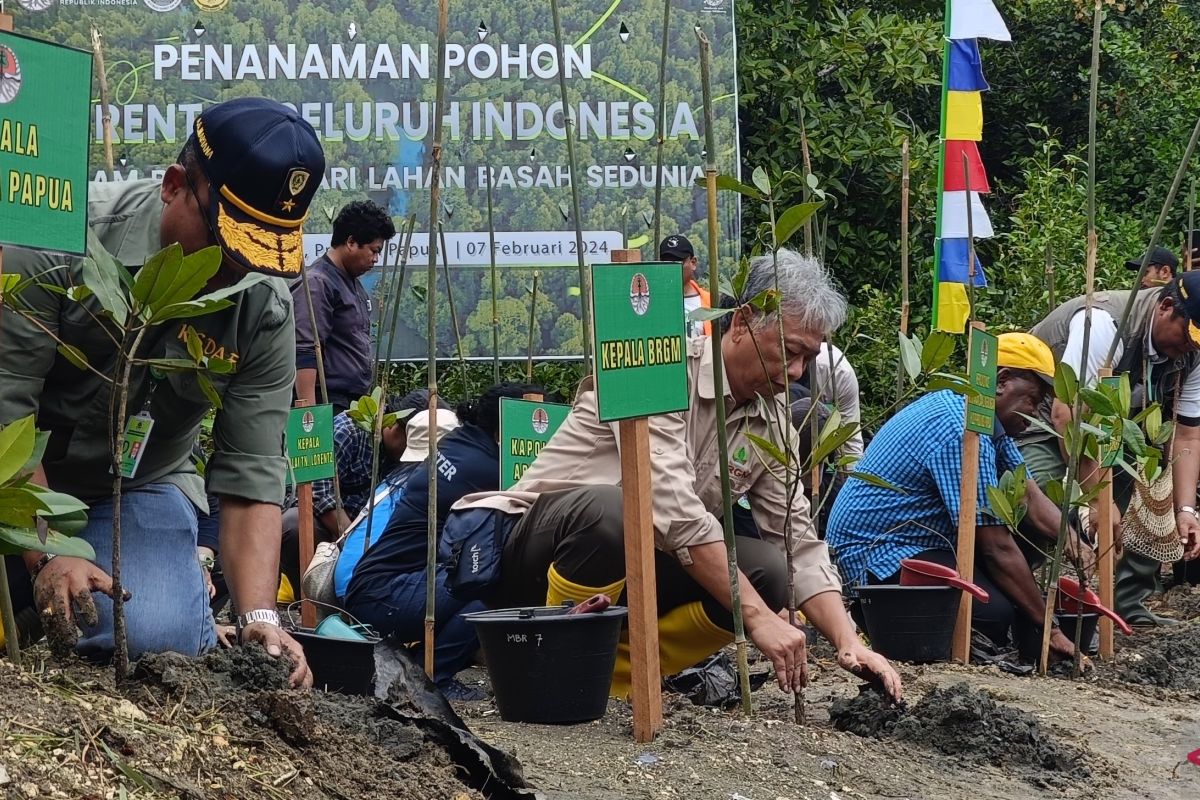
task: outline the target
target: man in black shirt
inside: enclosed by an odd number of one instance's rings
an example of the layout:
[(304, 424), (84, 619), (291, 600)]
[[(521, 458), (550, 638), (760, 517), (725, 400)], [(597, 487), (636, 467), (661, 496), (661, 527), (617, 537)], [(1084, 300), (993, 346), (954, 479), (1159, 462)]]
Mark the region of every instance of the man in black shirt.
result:
[(342, 208), (334, 222), (330, 249), (308, 268), (308, 282), (312, 303), (311, 312), (303, 280), (296, 280), (291, 286), (296, 320), (296, 397), (316, 403), (317, 359), (313, 328), (314, 318), (321, 347), (328, 392), (335, 414), (347, 410), (351, 402), (368, 393), (371, 387), (373, 349), (370, 332), (371, 304), (366, 290), (358, 279), (375, 265), (386, 244), (395, 234), (394, 224), (384, 209), (370, 201), (356, 201)]

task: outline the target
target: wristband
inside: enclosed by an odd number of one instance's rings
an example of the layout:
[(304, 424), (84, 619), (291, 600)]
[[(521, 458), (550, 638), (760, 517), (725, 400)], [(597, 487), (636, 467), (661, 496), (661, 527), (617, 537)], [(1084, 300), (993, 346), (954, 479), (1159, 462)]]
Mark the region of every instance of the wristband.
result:
[(56, 554), (48, 553), (45, 554), (38, 560), (30, 571), (31, 581), (35, 581), (40, 573), (50, 561), (56, 557)]
[(1200, 513), (1197, 512), (1197, 509), (1191, 506), (1182, 506), (1178, 508), (1177, 513), (1183, 513), (1185, 512), (1191, 514), (1195, 518), (1200, 519)]

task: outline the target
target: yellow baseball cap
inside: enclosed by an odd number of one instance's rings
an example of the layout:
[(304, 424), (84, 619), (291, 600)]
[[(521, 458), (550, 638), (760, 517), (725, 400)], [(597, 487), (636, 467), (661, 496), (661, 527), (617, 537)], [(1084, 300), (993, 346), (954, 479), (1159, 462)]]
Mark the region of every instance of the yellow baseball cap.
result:
[(1055, 361), (1053, 353), (1046, 343), (1032, 334), (1019, 332), (1011, 332), (998, 335), (998, 344), (997, 367), (1024, 369), (1034, 372), (1047, 383), (1053, 386), (1055, 371)]

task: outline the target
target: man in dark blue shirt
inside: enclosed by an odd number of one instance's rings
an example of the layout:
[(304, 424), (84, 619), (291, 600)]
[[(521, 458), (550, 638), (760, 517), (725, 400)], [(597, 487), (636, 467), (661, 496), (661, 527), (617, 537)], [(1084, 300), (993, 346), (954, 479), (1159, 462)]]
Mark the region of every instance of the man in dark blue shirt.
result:
[[(916, 558), (955, 566), (963, 448), (964, 397), (947, 389), (920, 397), (889, 420), (870, 443), (854, 470), (879, 477), (899, 491), (850, 478), (840, 491), (829, 518), (826, 539), (836, 556), (847, 586), (898, 582), (902, 559)], [(980, 438), (976, 520), (977, 568), (973, 579), (991, 595), (988, 604), (974, 604), (973, 626), (1003, 647), (1015, 617), (1041, 631), (1045, 605), (1031, 569), (1014, 536), (991, 511), (986, 488), (998, 485), (1001, 474), (1025, 463), (1012, 437), (1022, 431), (1053, 384), (1054, 360), (1048, 345), (1028, 333), (1006, 333), (998, 338), (995, 434)], [(1026, 484), (1026, 522), (1049, 548), (1057, 538), (1061, 513), (1030, 477)], [(1074, 646), (1056, 627), (1051, 636), (1052, 653), (1070, 657)], [(1072, 551), (1090, 555), (1072, 531)]]
[(296, 397), (316, 403), (317, 361), (315, 333), (320, 342), (327, 389), (336, 414), (346, 410), (351, 402), (368, 393), (371, 386), (373, 349), (370, 332), (371, 303), (359, 279), (375, 265), (387, 241), (395, 235), (395, 226), (385, 210), (371, 201), (357, 201), (344, 206), (334, 221), (330, 249), (307, 269), (308, 285), (312, 303), (311, 313), (303, 279), (295, 281), (291, 286), (296, 320)]

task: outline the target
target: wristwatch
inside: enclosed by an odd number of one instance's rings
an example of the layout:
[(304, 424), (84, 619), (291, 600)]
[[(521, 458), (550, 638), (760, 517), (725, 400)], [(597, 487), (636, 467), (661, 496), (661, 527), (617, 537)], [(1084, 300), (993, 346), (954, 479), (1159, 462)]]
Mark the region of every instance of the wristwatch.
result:
[(281, 623), (279, 615), (277, 611), (273, 609), (255, 609), (240, 615), (236, 618), (236, 626), (239, 636), (242, 630), (249, 625), (255, 623), (265, 623), (277, 627), (281, 627)]
[(1183, 513), (1185, 512), (1191, 514), (1194, 518), (1200, 519), (1200, 513), (1197, 512), (1197, 509), (1191, 506), (1180, 506), (1177, 511), (1177, 513)]

